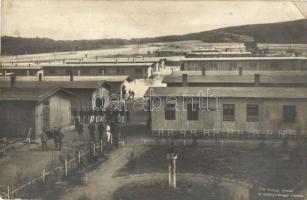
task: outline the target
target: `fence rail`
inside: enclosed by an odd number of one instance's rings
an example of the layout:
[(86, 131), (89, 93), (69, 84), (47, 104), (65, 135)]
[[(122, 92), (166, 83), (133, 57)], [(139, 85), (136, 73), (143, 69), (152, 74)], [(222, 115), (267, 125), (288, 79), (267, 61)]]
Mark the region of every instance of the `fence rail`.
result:
[(4, 185), (0, 190), (0, 197), (9, 199), (11, 198), (18, 197), (22, 196), (22, 191), (36, 182), (42, 181), (43, 183), (46, 182), (46, 178), (58, 172), (63, 173), (61, 177), (67, 177), (70, 171), (70, 170), (77, 169), (81, 166), (82, 162), (86, 159), (104, 155), (104, 148), (102, 148), (106, 146), (102, 146), (101, 147), (102, 143), (101, 141), (100, 144), (101, 145), (91, 144), (90, 150), (84, 151), (78, 151), (77, 154), (70, 159), (64, 158), (64, 163), (61, 164), (63, 165), (58, 165), (52, 169), (51, 170), (43, 169), (41, 174), (32, 179), (24, 184), (17, 187), (7, 186), (6, 191), (5, 190)]
[(176, 131), (171, 129), (167, 129), (167, 130), (162, 129), (157, 131), (152, 131), (151, 135), (153, 136), (151, 137), (164, 138), (172, 137), (177, 138), (204, 138), (213, 139), (217, 138), (226, 139), (302, 139), (307, 137), (304, 133), (285, 131), (274, 132), (271, 130), (267, 130), (263, 133), (258, 130), (255, 130), (251, 132), (245, 132), (242, 130), (229, 130), (225, 132), (221, 132), (215, 129), (213, 130), (205, 130), (201, 131), (193, 129), (189, 130)]

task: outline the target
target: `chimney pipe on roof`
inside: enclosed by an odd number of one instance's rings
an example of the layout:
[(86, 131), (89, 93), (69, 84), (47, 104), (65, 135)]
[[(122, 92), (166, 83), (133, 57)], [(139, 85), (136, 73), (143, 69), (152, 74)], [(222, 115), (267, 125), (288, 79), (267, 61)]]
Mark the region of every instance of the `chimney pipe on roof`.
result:
[(10, 84), (11, 88), (14, 88), (16, 83), (16, 76), (14, 74), (10, 76)]
[(202, 76), (205, 76), (206, 72), (206, 68), (204, 67), (202, 67)]
[(73, 72), (71, 68), (69, 72), (70, 76), (70, 81), (73, 81)]
[(186, 74), (182, 74), (182, 81), (183, 87), (187, 87), (188, 85), (188, 81), (187, 78), (188, 80), (188, 75)]
[(239, 76), (242, 76), (243, 74), (243, 67), (239, 67), (238, 70), (239, 68)]
[(41, 83), (42, 79), (42, 73), (39, 73), (38, 76), (38, 81), (40, 81)]
[(254, 82), (256, 87), (259, 86), (260, 86), (260, 74), (254, 74)]

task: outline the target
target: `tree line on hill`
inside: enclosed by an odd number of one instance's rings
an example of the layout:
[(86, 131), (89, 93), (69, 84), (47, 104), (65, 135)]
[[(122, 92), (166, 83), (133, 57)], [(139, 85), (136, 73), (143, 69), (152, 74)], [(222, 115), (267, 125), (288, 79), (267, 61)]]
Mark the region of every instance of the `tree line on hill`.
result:
[(106, 48), (112, 48), (124, 45), (134, 44), (181, 41), (194, 40), (198, 40), (209, 43), (228, 42), (251, 43), (249, 42), (266, 43), (296, 43), (307, 44), (307, 19), (301, 19), (303, 20), (266, 24), (261, 24), (237, 26), (224, 28), (196, 33), (192, 33), (183, 35), (175, 35), (147, 38), (137, 38), (128, 40), (119, 38), (111, 39), (85, 40), (55, 40), (47, 38), (26, 38), (5, 36), (1, 37), (1, 49), (2, 55), (13, 55), (38, 53), (57, 52), (69, 51), (90, 50)]

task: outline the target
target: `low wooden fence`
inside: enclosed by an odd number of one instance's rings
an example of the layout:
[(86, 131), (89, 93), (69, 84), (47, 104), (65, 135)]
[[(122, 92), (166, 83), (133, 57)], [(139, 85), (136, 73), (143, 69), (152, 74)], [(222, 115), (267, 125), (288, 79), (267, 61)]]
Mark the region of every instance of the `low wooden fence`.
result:
[(189, 130), (184, 130), (180, 131), (169, 129), (160, 129), (162, 130), (154, 131), (152, 133), (152, 137), (165, 138), (171, 137), (176, 138), (194, 138), (217, 139), (301, 139), (306, 138), (305, 134), (302, 132), (295, 132), (287, 130), (283, 131), (274, 132), (271, 130), (267, 130), (264, 132), (260, 132), (259, 130), (255, 130), (250, 132), (245, 132), (242, 130), (229, 130), (225, 132), (221, 132), (218, 130), (204, 130), (202, 131), (193, 129)]
[(57, 180), (61, 178), (69, 176), (70, 172), (74, 173), (74, 170), (80, 169), (86, 165), (91, 161), (93, 161), (99, 157), (101, 157), (104, 155), (105, 147), (108, 147), (108, 145), (103, 145), (101, 140), (100, 145), (92, 144), (91, 143), (90, 148), (84, 151), (76, 151), (76, 155), (67, 157), (65, 157), (61, 160), (61, 164), (59, 164), (51, 169), (43, 169), (40, 175), (33, 178), (29, 181), (24, 184), (17, 186), (12, 186), (8, 185), (7, 187), (3, 186), (0, 189), (0, 197), (9, 199), (16, 198), (24, 198), (24, 195), (27, 191), (30, 186), (34, 185), (34, 183), (45, 184), (49, 180)]

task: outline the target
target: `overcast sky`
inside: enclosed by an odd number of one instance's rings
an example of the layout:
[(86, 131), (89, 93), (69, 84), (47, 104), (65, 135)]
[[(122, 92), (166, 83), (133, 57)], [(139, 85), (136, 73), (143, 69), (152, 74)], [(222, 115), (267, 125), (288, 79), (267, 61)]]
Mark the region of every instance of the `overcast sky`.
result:
[(247, 24), (265, 23), (285, 21), (300, 19), (305, 18), (294, 3), (283, 1), (270, 1), (266, 2), (262, 1), (253, 1), (249, 2), (235, 1), (140, 1), (117, 1), (113, 2), (107, 1), (73, 0), (2, 0), (1, 18), (2, 22), (2, 35), (26, 37), (46, 37), (59, 40), (115, 38), (128, 38), (149, 37), (174, 34), (182, 34), (202, 31), (229, 26)]

